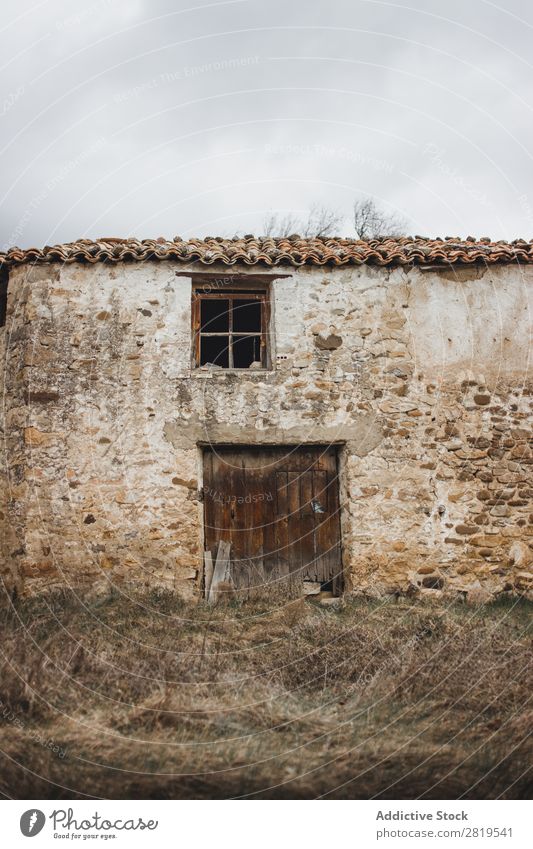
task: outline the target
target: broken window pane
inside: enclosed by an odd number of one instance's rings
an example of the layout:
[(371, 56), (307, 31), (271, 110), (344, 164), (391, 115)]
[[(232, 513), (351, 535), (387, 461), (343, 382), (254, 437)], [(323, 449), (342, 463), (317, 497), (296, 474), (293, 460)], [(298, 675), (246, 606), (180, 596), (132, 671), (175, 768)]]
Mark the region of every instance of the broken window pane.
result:
[(226, 299), (210, 299), (206, 298), (201, 300), (201, 330), (208, 333), (223, 332), (228, 332), (229, 328), (229, 309), (230, 301)]
[(260, 344), (261, 340), (261, 336), (233, 336), (233, 359), (235, 368), (249, 368), (253, 362), (261, 363), (261, 348)]
[(225, 368), (229, 367), (229, 336), (217, 336), (213, 337), (207, 336), (202, 336), (200, 342), (200, 365), (205, 365), (209, 363)]
[(234, 331), (249, 332), (261, 332), (261, 303), (256, 300), (236, 300), (234, 302), (233, 327)]

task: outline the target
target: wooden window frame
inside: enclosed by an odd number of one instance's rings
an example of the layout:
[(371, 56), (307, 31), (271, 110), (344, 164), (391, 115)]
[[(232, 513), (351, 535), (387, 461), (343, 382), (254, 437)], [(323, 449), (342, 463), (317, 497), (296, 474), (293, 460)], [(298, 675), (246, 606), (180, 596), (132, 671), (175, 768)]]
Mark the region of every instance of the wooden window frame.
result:
[[(249, 368), (240, 368), (233, 365), (234, 360), (233, 355), (234, 336), (260, 336), (261, 369), (256, 369), (260, 372), (271, 369), (270, 319), (270, 284), (268, 280), (259, 282), (251, 281), (231, 282), (226, 290), (222, 287), (214, 292), (211, 285), (208, 280), (194, 283), (192, 293), (192, 365), (193, 369), (206, 368), (200, 364), (201, 342), (201, 337), (228, 337), (228, 367), (221, 367), (223, 371), (251, 372)], [(231, 303), (228, 331), (216, 332), (201, 332), (201, 306), (203, 300), (226, 300), (232, 302), (236, 300), (255, 300), (261, 304), (261, 332), (251, 331), (233, 331), (233, 303)]]

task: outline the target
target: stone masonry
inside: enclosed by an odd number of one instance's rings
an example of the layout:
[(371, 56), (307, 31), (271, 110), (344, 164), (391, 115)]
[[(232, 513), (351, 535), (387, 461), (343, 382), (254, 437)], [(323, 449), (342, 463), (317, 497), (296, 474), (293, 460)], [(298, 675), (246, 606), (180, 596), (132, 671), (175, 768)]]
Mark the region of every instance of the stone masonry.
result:
[[(371, 594), (411, 593), (483, 600), (502, 593), (527, 593), (531, 586), (533, 553), (532, 386), (529, 368), (533, 266), (501, 265), (428, 269), (371, 266), (284, 268), (271, 285), (271, 370), (241, 372), (191, 367), (191, 273), (201, 271), (199, 264), (147, 259), (140, 262), (19, 264), (10, 268), (7, 322), (1, 330), (3, 447), (1, 523), (3, 576), (8, 588), (24, 594), (62, 585), (100, 587), (130, 583), (174, 588), (187, 598), (199, 597), (202, 581), (201, 443), (257, 444), (332, 443), (339, 444), (342, 547), (347, 592)], [(220, 287), (231, 278), (232, 270), (215, 263), (206, 270)]]

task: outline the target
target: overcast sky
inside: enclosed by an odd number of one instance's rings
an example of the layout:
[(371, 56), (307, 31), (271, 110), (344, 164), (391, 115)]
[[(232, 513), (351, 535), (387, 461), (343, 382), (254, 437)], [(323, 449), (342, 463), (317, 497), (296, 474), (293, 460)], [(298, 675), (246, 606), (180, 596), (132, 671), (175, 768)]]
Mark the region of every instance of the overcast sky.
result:
[(384, 2), (373, 0), (238, 0), (210, 3), (187, 0), (40, 0), (2, 0), (0, 142), (2, 172), (0, 248), (46, 244), (99, 236), (182, 237), (259, 232), (269, 211), (303, 211), (316, 202), (346, 213), (344, 234), (350, 235), (350, 209), (353, 198), (368, 195), (408, 220), (410, 234), (533, 238), (533, 165), (531, 147), (533, 120), (533, 7), (525, 0), (412, 0)]

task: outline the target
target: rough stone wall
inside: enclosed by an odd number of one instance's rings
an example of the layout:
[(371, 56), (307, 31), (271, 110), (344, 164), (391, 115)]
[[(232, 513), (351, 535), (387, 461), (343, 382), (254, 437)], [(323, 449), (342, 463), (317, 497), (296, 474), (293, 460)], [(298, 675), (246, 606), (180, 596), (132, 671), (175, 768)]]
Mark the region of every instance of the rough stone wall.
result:
[(23, 571), (21, 565), (25, 547), (26, 510), (29, 502), (30, 492), (26, 481), (27, 469), (24, 430), (28, 417), (25, 383), (27, 373), (24, 363), (25, 342), (28, 332), (24, 325), (24, 319), (18, 307), (18, 298), (11, 288), (8, 292), (8, 312), (5, 326), (0, 329), (0, 395), (1, 399), (0, 430), (2, 445), (0, 468), (0, 573), (4, 584), (10, 592), (23, 590)]
[[(343, 557), (348, 589), (375, 594), (384, 592), (461, 593), (479, 599), (504, 591), (525, 592), (530, 584), (533, 537), (530, 348), (532, 270), (510, 266), (443, 271), (360, 269), (302, 269), (272, 283), (272, 371), (191, 370), (191, 279), (181, 276), (188, 268), (168, 262), (138, 263), (19, 267), (10, 274), (8, 321), (3, 331), (5, 384), (3, 395), (5, 526), (3, 555), (7, 580), (28, 592), (55, 585), (146, 583), (175, 587), (188, 598), (200, 593), (202, 564), (201, 453), (197, 443), (269, 444), (335, 442), (340, 444)], [(220, 268), (220, 277), (228, 281), (228, 268)]]

